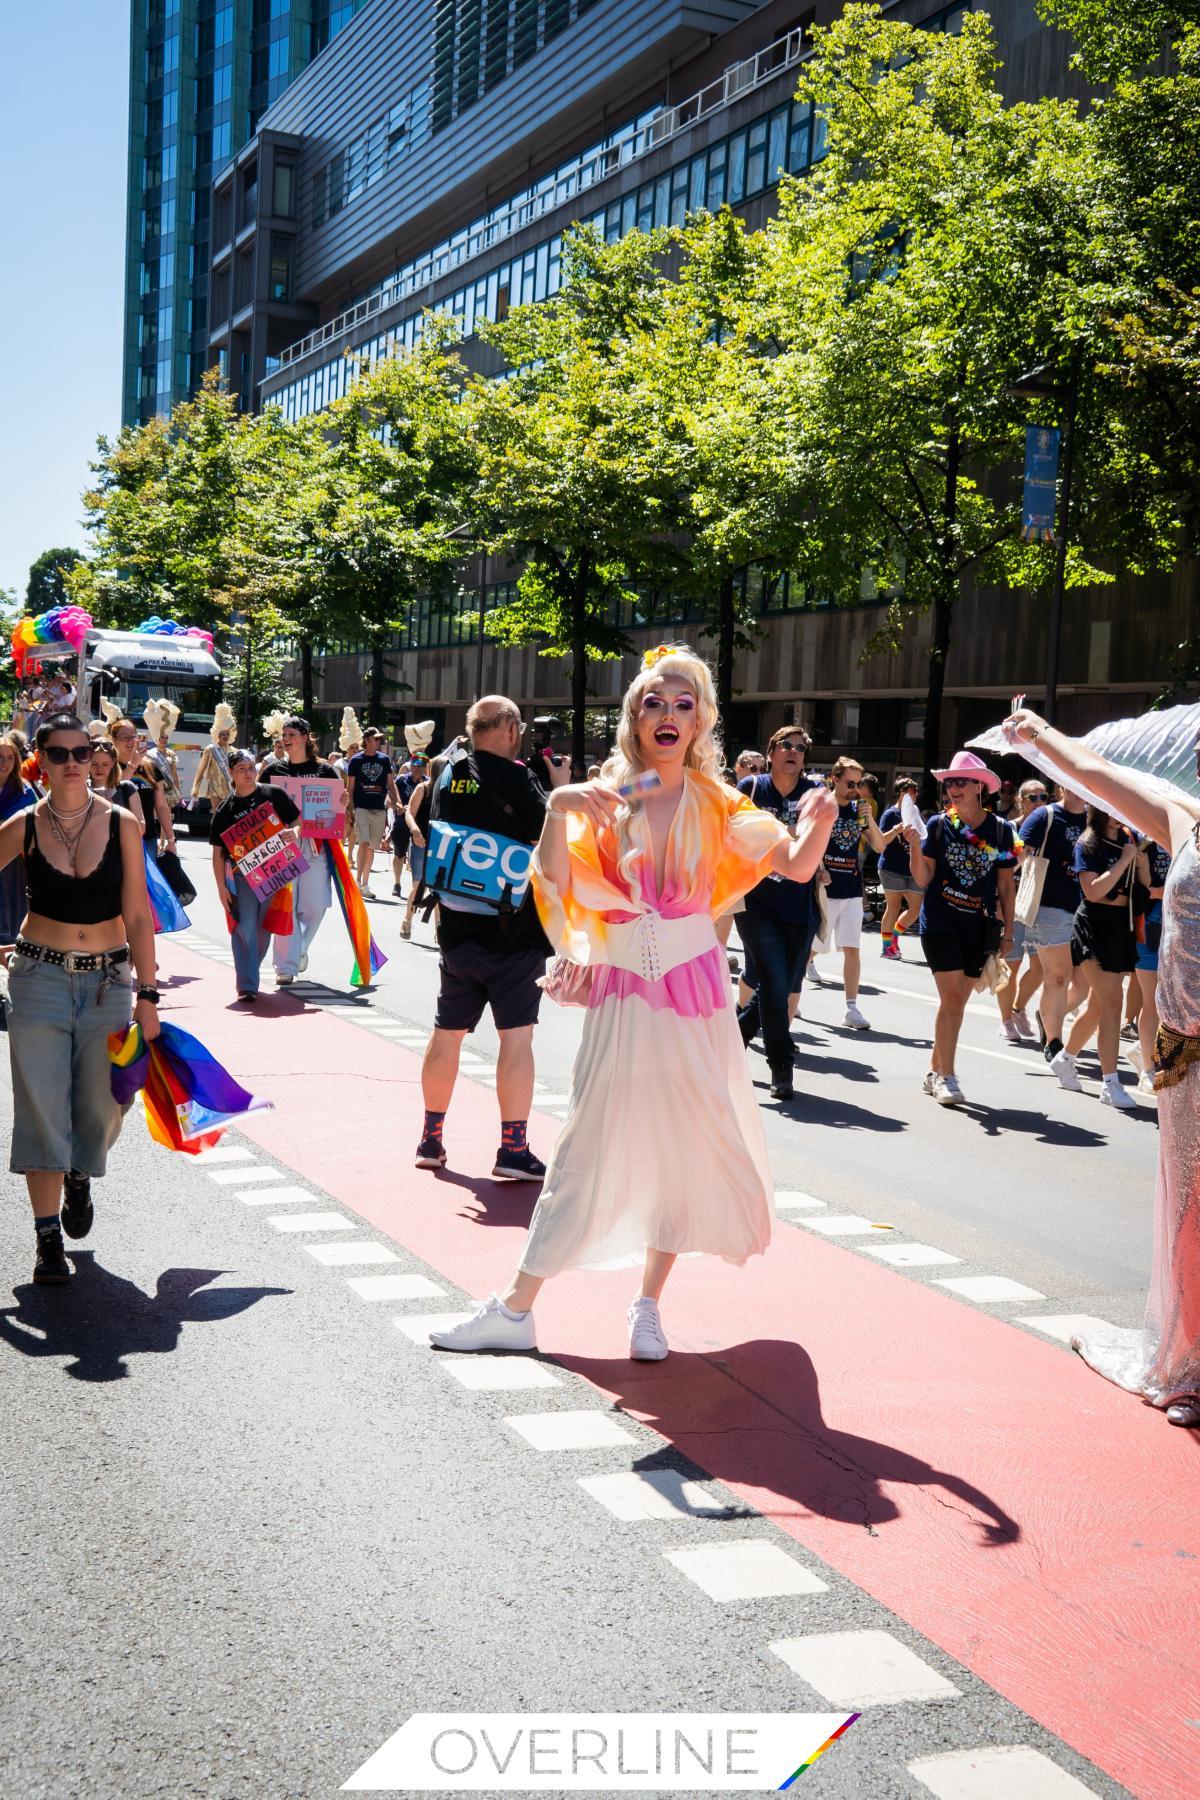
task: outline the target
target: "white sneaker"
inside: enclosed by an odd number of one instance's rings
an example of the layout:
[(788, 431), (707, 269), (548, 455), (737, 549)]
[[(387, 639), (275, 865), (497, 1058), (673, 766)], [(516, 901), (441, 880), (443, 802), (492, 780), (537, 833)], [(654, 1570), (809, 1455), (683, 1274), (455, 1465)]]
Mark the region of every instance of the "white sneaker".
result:
[(1139, 1076), (1144, 1075), (1144, 1060), (1139, 1043), (1123, 1045), (1123, 1052), (1127, 1060)]
[(940, 1105), (950, 1107), (964, 1104), (965, 1097), (957, 1078), (953, 1075), (946, 1076), (934, 1075), (933, 1095)]
[(301, 955), (299, 966), (299, 973), (304, 974), (307, 969), (309, 961), (307, 953)]
[(998, 1037), (1019, 1045), (1022, 1041), (1022, 1036), (1018, 1028), (1014, 1015), (1007, 1020), (1003, 1020), (997, 1033)]
[(479, 1305), (470, 1318), (448, 1329), (430, 1332), (429, 1339), (432, 1346), (462, 1352), (527, 1351), (536, 1350), (536, 1332), (532, 1311), (516, 1315), (505, 1307), (494, 1292)]
[(1049, 1067), (1055, 1075), (1063, 1089), (1070, 1092), (1083, 1092), (1082, 1085), (1077, 1074), (1074, 1057), (1064, 1047), (1049, 1062)]
[(1157, 1090), (1155, 1086), (1153, 1074), (1144, 1071), (1140, 1074), (1135, 1090), (1139, 1096), (1151, 1099), (1157, 1099)]
[(922, 1090), (925, 1095), (933, 1096), (936, 1091), (937, 1075), (932, 1071), (928, 1071), (923, 1078)]
[(645, 1295), (633, 1300), (628, 1310), (628, 1318), (630, 1330), (629, 1353), (632, 1360), (655, 1361), (666, 1359), (669, 1347), (662, 1326), (657, 1302)]
[(293, 975), (284, 973), (277, 973), (275, 979), (277, 987), (286, 987), (292, 985), (296, 979)]
[(1102, 1104), (1112, 1106), (1121, 1110), (1136, 1110), (1136, 1102), (1122, 1086), (1116, 1073), (1102, 1076), (1099, 1098)]
[(846, 1028), (857, 1030), (870, 1030), (869, 1023), (855, 1002), (848, 1002), (846, 1006), (843, 1023)]
[(817, 988), (822, 988), (825, 984), (823, 979), (815, 964), (810, 963), (806, 969), (805, 978), (810, 984)]
[(1036, 1038), (1037, 1034), (1028, 1017), (1027, 1013), (1024, 1008), (1015, 1008), (1011, 1017), (1021, 1038), (1027, 1040), (1032, 1040)]

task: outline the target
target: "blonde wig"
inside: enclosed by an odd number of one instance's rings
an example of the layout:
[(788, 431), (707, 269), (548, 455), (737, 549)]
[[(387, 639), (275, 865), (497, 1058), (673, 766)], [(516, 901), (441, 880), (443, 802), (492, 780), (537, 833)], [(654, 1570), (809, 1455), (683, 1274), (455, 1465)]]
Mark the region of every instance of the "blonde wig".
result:
[(277, 710), (262, 717), (262, 726), (266, 739), (273, 744), (281, 736), (287, 716), (281, 711)]
[(99, 703), (105, 727), (110, 735), (113, 728), (122, 718), (121, 709), (106, 697), (101, 697)]
[(237, 719), (232, 709), (225, 701), (217, 703), (210, 733), (211, 741), (216, 745), (220, 732), (228, 732), (230, 737), (230, 745), (236, 742), (237, 730)]
[[(657, 676), (677, 678), (689, 687), (697, 702), (698, 730), (685, 756), (685, 770), (700, 778), (699, 784), (686, 783), (672, 830), (676, 834), (678, 861), (683, 868), (698, 870), (702, 862), (703, 830), (703, 801), (697, 789), (721, 784), (724, 766), (723, 751), (716, 735), (719, 715), (712, 675), (706, 662), (686, 646), (672, 646), (652, 653), (625, 693), (616, 735), (616, 747), (601, 771), (603, 781), (617, 787), (627, 784), (645, 768), (637, 740), (637, 719), (644, 694)], [(619, 869), (637, 903), (641, 901), (641, 886), (637, 870), (645, 857), (653, 867), (653, 846), (642, 803), (636, 796), (618, 810), (615, 822)]]
[(174, 730), (180, 716), (180, 707), (165, 699), (148, 701), (143, 715), (151, 741), (156, 746), (163, 735), (169, 736)]
[(352, 706), (344, 706), (342, 721), (339, 733), (339, 746), (343, 753), (362, 743), (362, 729)]

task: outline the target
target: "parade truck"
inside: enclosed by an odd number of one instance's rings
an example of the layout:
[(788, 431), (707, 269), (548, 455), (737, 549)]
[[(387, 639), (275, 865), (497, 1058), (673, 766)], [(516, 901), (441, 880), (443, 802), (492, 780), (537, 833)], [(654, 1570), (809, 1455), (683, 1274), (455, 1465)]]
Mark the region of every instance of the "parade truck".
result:
[(223, 692), (222, 670), (214, 655), (211, 632), (154, 618), (135, 630), (99, 628), (78, 608), (60, 609), (17, 625), (13, 645), (19, 679), (54, 666), (62, 667), (76, 686), (76, 711), (85, 722), (104, 718), (103, 699), (144, 730), (144, 712), (148, 701), (167, 699), (179, 708), (179, 717), (168, 746), (176, 758), (184, 801), (190, 796), (200, 756), (209, 742), (214, 712)]

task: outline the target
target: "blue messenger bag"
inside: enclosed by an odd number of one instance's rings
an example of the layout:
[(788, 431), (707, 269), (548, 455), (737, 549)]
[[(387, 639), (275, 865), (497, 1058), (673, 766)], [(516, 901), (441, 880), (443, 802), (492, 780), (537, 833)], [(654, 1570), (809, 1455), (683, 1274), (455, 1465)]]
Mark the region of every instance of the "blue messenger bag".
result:
[[(453, 822), (438, 816), (441, 801), (468, 760), (455, 758), (442, 773), (434, 793), (423, 876), (427, 890), (446, 901), (452, 910), (505, 918), (520, 908), (528, 891), (534, 845), (511, 838), (486, 826)], [(506, 814), (513, 811), (480, 789), (480, 799)]]

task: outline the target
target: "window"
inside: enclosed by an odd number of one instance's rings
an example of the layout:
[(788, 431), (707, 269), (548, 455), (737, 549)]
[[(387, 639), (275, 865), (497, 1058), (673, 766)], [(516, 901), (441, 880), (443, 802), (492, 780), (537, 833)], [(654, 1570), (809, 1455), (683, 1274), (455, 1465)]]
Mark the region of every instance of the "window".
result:
[(276, 160), (274, 168), (273, 214), (282, 218), (292, 218), (294, 213), (295, 167), (291, 162)]
[(271, 241), (270, 287), (270, 298), (275, 301), (290, 301), (290, 282), (291, 245), (289, 240), (273, 234)]

